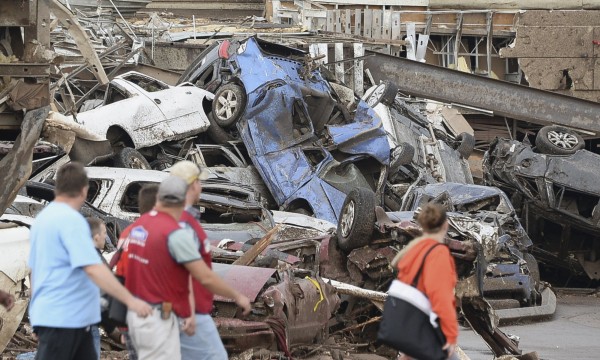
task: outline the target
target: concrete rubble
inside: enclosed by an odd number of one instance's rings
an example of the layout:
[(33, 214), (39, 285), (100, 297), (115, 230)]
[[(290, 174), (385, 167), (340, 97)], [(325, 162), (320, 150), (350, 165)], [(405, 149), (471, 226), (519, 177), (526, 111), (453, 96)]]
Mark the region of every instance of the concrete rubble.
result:
[[(12, 357), (36, 347), (24, 314), (29, 300), (26, 261), (28, 228), (39, 211), (54, 198), (53, 183), (57, 168), (70, 161), (84, 162), (91, 183), (83, 215), (103, 218), (109, 230), (105, 256), (111, 257), (121, 231), (139, 216), (137, 193), (144, 184), (161, 182), (175, 162), (186, 158), (209, 170), (198, 205), (210, 242), (215, 271), (252, 301), (252, 314), (242, 319), (232, 302), (217, 297), (212, 314), (230, 356), (241, 359), (314, 357), (351, 358), (365, 353), (391, 358), (395, 352), (375, 342), (386, 290), (395, 276), (391, 260), (408, 242), (422, 233), (414, 217), (425, 203), (436, 202), (447, 208), (450, 226), (446, 241), (456, 262), (459, 282), (456, 288), (460, 316), (486, 343), (498, 358), (536, 359), (536, 353), (522, 354), (517, 336), (504, 333), (499, 325), (518, 319), (548, 319), (557, 309), (553, 286), (564, 286), (563, 280), (592, 284), (599, 278), (600, 191), (594, 182), (600, 160), (597, 149), (599, 104), (564, 95), (569, 88), (572, 95), (593, 99), (593, 77), (576, 65), (564, 71), (575, 87), (560, 87), (554, 62), (548, 75), (536, 72), (545, 62), (542, 48), (522, 45), (528, 41), (542, 42), (532, 24), (546, 16), (543, 8), (517, 14), (518, 5), (488, 15), (487, 32), (463, 22), (486, 17), (484, 1), (470, 16), (457, 4), (428, 1), (433, 12), (415, 11), (413, 21), (394, 28), (395, 8), (385, 11), (329, 7), (333, 1), (266, 1), (266, 18), (254, 13), (263, 2), (246, 1), (239, 12), (252, 14), (246, 18), (212, 23), (205, 19), (185, 19), (162, 13), (139, 14), (141, 7), (185, 9), (184, 1), (25, 1), (27, 18), (19, 18), (15, 7), (0, 3), (0, 178), (5, 190), (0, 196), (1, 287), (17, 296), (16, 310), (1, 316), (0, 349)], [(453, 46), (464, 46), (460, 37), (488, 36), (487, 65), (461, 70), (462, 50), (429, 52), (427, 42), (453, 42), (442, 37), (440, 17), (460, 13)], [(491, 53), (502, 44), (507, 45), (499, 54), (518, 59), (531, 88), (494, 80)], [(121, 351), (124, 347), (105, 333), (103, 350)], [(489, 89), (473, 96), (456, 90), (471, 85)], [(516, 104), (502, 99), (501, 94), (512, 89), (521, 96)], [(439, 54), (442, 64), (463, 72), (423, 64)], [(500, 126), (481, 127), (487, 117), (504, 120)], [(501, 40), (493, 43), (494, 21)], [(515, 30), (507, 18), (519, 17)], [(454, 10), (435, 15), (445, 5)], [(580, 112), (566, 118), (571, 106)], [(562, 90), (553, 95), (541, 90)], [(424, 27), (416, 18), (424, 14)], [(209, 9), (220, 7), (202, 2)]]

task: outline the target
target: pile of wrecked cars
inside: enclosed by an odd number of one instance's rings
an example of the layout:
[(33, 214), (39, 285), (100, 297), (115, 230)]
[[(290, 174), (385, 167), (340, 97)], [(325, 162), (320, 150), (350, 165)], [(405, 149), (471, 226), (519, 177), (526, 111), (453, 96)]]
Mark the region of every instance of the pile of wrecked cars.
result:
[(252, 300), (252, 315), (242, 319), (234, 303), (217, 297), (213, 314), (226, 348), (233, 354), (261, 347), (288, 357), (303, 346), (323, 342), (330, 333), (373, 343), (386, 290), (395, 274), (389, 262), (404, 245), (422, 232), (413, 218), (421, 205), (432, 200), (448, 208), (451, 228), (447, 241), (456, 260), (460, 282), (456, 289), (463, 317), (486, 340), (495, 355), (519, 354), (518, 344), (497, 328), (499, 318), (551, 315), (555, 308), (554, 294), (539, 278), (538, 265), (531, 252), (532, 244), (506, 194), (498, 188), (475, 185), (466, 159), (474, 149), (473, 134), (452, 132), (442, 118), (433, 119), (427, 115), (425, 102), (401, 98), (392, 82), (372, 86), (362, 98), (327, 75), (308, 53), (252, 37), (242, 40), (218, 40), (208, 47), (180, 78), (174, 87), (135, 71), (113, 78), (104, 91), (85, 101), (77, 114), (68, 116), (52, 111), (45, 123), (45, 133), (75, 133), (58, 139), (63, 148), (38, 165), (6, 215), (31, 219), (52, 197), (52, 183), (58, 166), (72, 160), (84, 162), (91, 182), (83, 214), (102, 217), (109, 225), (108, 253), (113, 250), (120, 231), (138, 216), (137, 193), (143, 184), (158, 183), (168, 175), (168, 168), (177, 160), (188, 159), (206, 168), (211, 174), (196, 205), (211, 243), (215, 271)]

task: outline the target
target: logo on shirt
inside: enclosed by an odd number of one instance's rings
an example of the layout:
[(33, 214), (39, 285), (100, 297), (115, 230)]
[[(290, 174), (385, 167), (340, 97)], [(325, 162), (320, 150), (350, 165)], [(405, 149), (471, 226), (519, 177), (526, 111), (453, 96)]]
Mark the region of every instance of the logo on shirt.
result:
[(129, 244), (134, 244), (139, 246), (144, 247), (148, 236), (148, 232), (145, 230), (143, 226), (137, 226), (132, 229), (128, 238), (129, 238)]

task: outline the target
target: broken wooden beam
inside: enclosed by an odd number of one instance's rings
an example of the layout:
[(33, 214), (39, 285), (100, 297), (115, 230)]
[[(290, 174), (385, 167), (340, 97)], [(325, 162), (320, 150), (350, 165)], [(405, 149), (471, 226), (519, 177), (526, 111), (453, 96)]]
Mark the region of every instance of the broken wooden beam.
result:
[(235, 261), (234, 260), (233, 265), (242, 265), (249, 266), (270, 244), (275, 234), (279, 230), (280, 225), (278, 225), (272, 229), (262, 238), (247, 251)]

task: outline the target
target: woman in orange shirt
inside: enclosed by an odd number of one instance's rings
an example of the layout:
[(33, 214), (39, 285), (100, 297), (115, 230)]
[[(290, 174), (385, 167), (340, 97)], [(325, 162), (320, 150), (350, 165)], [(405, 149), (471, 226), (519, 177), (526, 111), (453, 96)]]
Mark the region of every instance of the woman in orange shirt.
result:
[[(448, 226), (446, 211), (438, 204), (429, 203), (418, 213), (417, 220), (423, 231), (423, 235), (413, 240), (401, 251), (397, 254), (392, 264), (398, 267), (398, 280), (410, 284), (415, 277), (422, 262), (423, 269), (416, 288), (427, 296), (431, 304), (432, 311), (436, 313), (440, 321), (441, 330), (445, 337), (446, 343), (443, 348), (448, 354), (448, 359), (455, 359), (454, 349), (457, 342), (458, 330), (454, 289), (457, 282), (457, 278), (454, 260), (447, 246), (437, 246), (430, 251), (423, 264), (424, 255), (434, 246), (438, 244), (444, 244)], [(404, 354), (400, 359), (406, 360), (411, 358)]]

